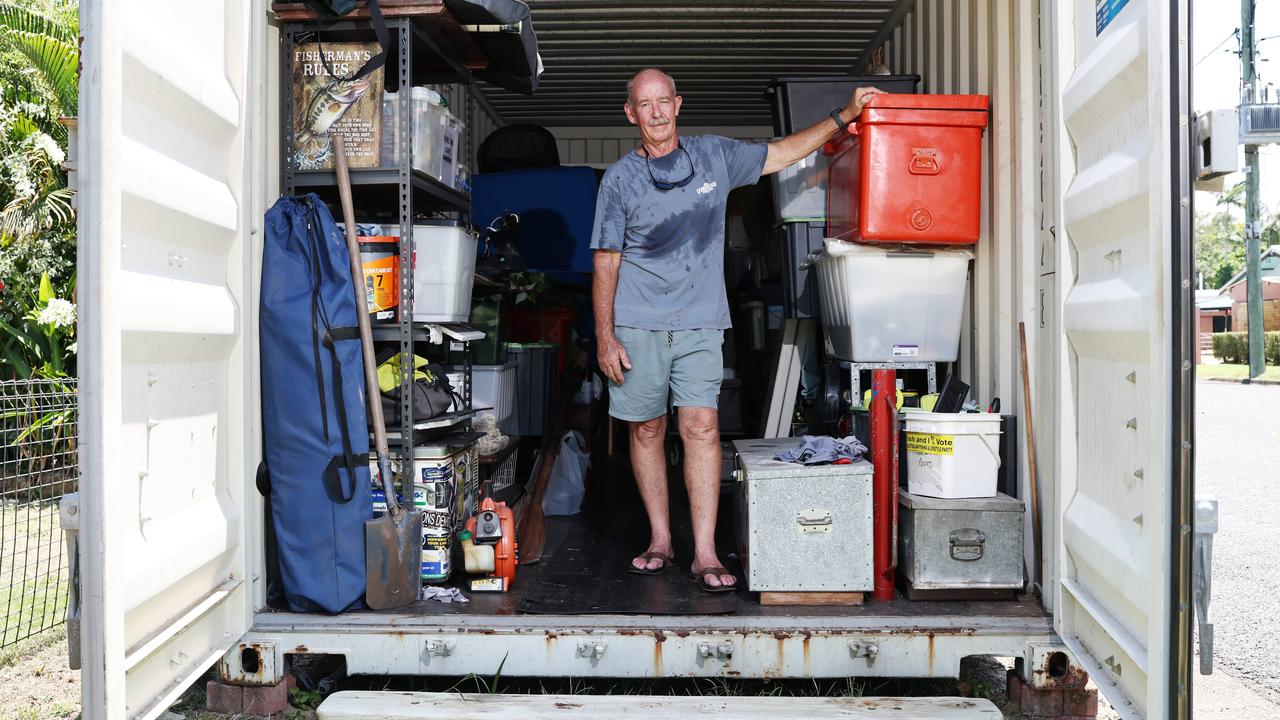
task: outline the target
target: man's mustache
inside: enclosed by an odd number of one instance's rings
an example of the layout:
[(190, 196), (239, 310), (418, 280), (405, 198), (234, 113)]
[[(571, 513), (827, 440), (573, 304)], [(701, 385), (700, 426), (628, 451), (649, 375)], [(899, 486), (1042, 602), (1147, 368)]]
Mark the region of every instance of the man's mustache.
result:
[(650, 121), (649, 125), (654, 127), (659, 126), (664, 126), (671, 123), (669, 119), (656, 119)]

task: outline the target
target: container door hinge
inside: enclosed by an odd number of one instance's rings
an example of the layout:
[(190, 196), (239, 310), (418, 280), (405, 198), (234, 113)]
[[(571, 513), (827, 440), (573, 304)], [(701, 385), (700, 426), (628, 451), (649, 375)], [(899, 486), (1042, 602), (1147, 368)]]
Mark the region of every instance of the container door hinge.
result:
[(868, 667), (873, 665), (877, 657), (879, 648), (877, 644), (872, 642), (854, 641), (849, 646), (852, 657), (857, 658), (866, 658)]
[(608, 645), (602, 641), (579, 641), (577, 648), (577, 655), (583, 658), (593, 660), (597, 660), (602, 658)]
[(426, 640), (426, 652), (429, 657), (448, 657), (452, 655), (455, 649), (456, 642), (451, 640), (438, 639)]
[(66, 556), (68, 560), (68, 600), (66, 614), (66, 623), (68, 650), (68, 668), (74, 670), (81, 669), (80, 619), (81, 615), (78, 539), (79, 525), (79, 512), (78, 493), (67, 493), (59, 502), (60, 525), (63, 530)]
[(733, 642), (725, 641), (713, 646), (710, 642), (699, 643), (698, 648), (698, 654), (700, 658), (707, 659), (716, 658), (722, 660), (728, 660), (732, 658), (734, 650)]
[(1200, 672), (1203, 676), (1213, 673), (1213, 625), (1210, 612), (1212, 579), (1212, 555), (1213, 537), (1218, 528), (1218, 501), (1213, 497), (1203, 496), (1196, 499), (1193, 551), (1193, 600), (1198, 623)]

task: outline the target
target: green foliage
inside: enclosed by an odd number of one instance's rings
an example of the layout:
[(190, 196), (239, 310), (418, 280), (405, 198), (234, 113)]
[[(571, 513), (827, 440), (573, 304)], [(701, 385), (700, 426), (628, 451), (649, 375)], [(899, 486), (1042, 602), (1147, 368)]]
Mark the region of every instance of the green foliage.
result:
[[(41, 377), (46, 378), (61, 378), (74, 375), (74, 358), (78, 348), (75, 341), (76, 319), (76, 308), (74, 304), (58, 296), (47, 273), (41, 276), (37, 290), (20, 293), (8, 293), (7, 302), (21, 310), (11, 319), (0, 316), (0, 379)], [(74, 293), (73, 280), (65, 294)]]
[[(1265, 204), (1259, 201), (1259, 219), (1261, 226), (1260, 243), (1263, 248), (1280, 243), (1280, 216)], [(1219, 197), (1217, 203), (1220, 206), (1232, 207), (1245, 210), (1245, 182), (1240, 182), (1223, 192)]]
[(78, 99), (78, 76), (79, 54), (77, 45), (78, 25), (74, 16), (58, 11), (68, 3), (51, 4), (43, 13), (34, 2), (0, 2), (0, 43), (23, 56), (40, 77), (46, 88), (57, 100), (60, 110), (74, 114)]
[(1195, 225), (1195, 243), (1196, 265), (1199, 272), (1203, 273), (1206, 287), (1220, 288), (1245, 266), (1243, 223), (1239, 221), (1227, 210), (1219, 210), (1213, 213), (1197, 213)]
[(289, 689), (290, 703), (299, 710), (315, 710), (323, 700), (324, 696), (317, 690), (307, 690), (297, 687)]
[[(78, 75), (78, 3), (68, 0), (0, 0), (0, 379), (73, 372), (65, 349), (73, 342), (73, 331), (60, 326), (53, 336), (31, 314), (45, 311), (53, 293), (74, 303), (73, 279), (76, 259), (76, 231), (72, 196), (62, 164), (66, 157), (67, 132), (57, 118), (76, 115)], [(48, 284), (43, 290), (36, 285), (46, 275)]]
[[(1245, 364), (1249, 363), (1248, 350), (1248, 332), (1231, 332), (1229, 333), (1218, 333), (1213, 335), (1213, 356), (1228, 364)], [(1274, 365), (1280, 365), (1280, 332), (1266, 332), (1264, 336), (1264, 363)]]

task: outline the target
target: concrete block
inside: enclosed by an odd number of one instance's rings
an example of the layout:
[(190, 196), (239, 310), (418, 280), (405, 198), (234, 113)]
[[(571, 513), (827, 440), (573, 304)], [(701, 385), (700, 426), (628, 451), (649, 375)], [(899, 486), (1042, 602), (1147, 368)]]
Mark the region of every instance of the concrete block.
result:
[(1096, 717), (1098, 712), (1098, 691), (1094, 688), (1084, 690), (1071, 690), (1065, 691), (1063, 706), (1064, 715), (1077, 717), (1092, 718)]
[(241, 714), (244, 710), (243, 699), (244, 687), (226, 684), (211, 679), (206, 686), (206, 706), (209, 711), (226, 714)]
[(1065, 691), (1059, 690), (1038, 690), (1023, 685), (1020, 690), (1020, 712), (1029, 717), (1052, 718), (1060, 718), (1063, 714), (1063, 704)]
[(264, 717), (284, 712), (288, 707), (289, 696), (288, 692), (287, 681), (283, 680), (273, 685), (262, 687), (243, 687), (243, 712)]

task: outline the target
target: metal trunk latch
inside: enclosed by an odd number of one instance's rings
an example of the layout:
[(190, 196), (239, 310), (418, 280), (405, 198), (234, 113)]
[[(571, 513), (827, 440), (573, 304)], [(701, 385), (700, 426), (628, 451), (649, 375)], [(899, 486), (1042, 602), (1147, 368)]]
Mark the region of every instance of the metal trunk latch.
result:
[(975, 561), (983, 557), (985, 542), (985, 534), (977, 528), (961, 528), (952, 531), (949, 536), (951, 558), (958, 561)]
[(796, 520), (801, 533), (828, 533), (832, 532), (833, 515), (829, 510), (819, 509), (808, 509), (798, 512)]

